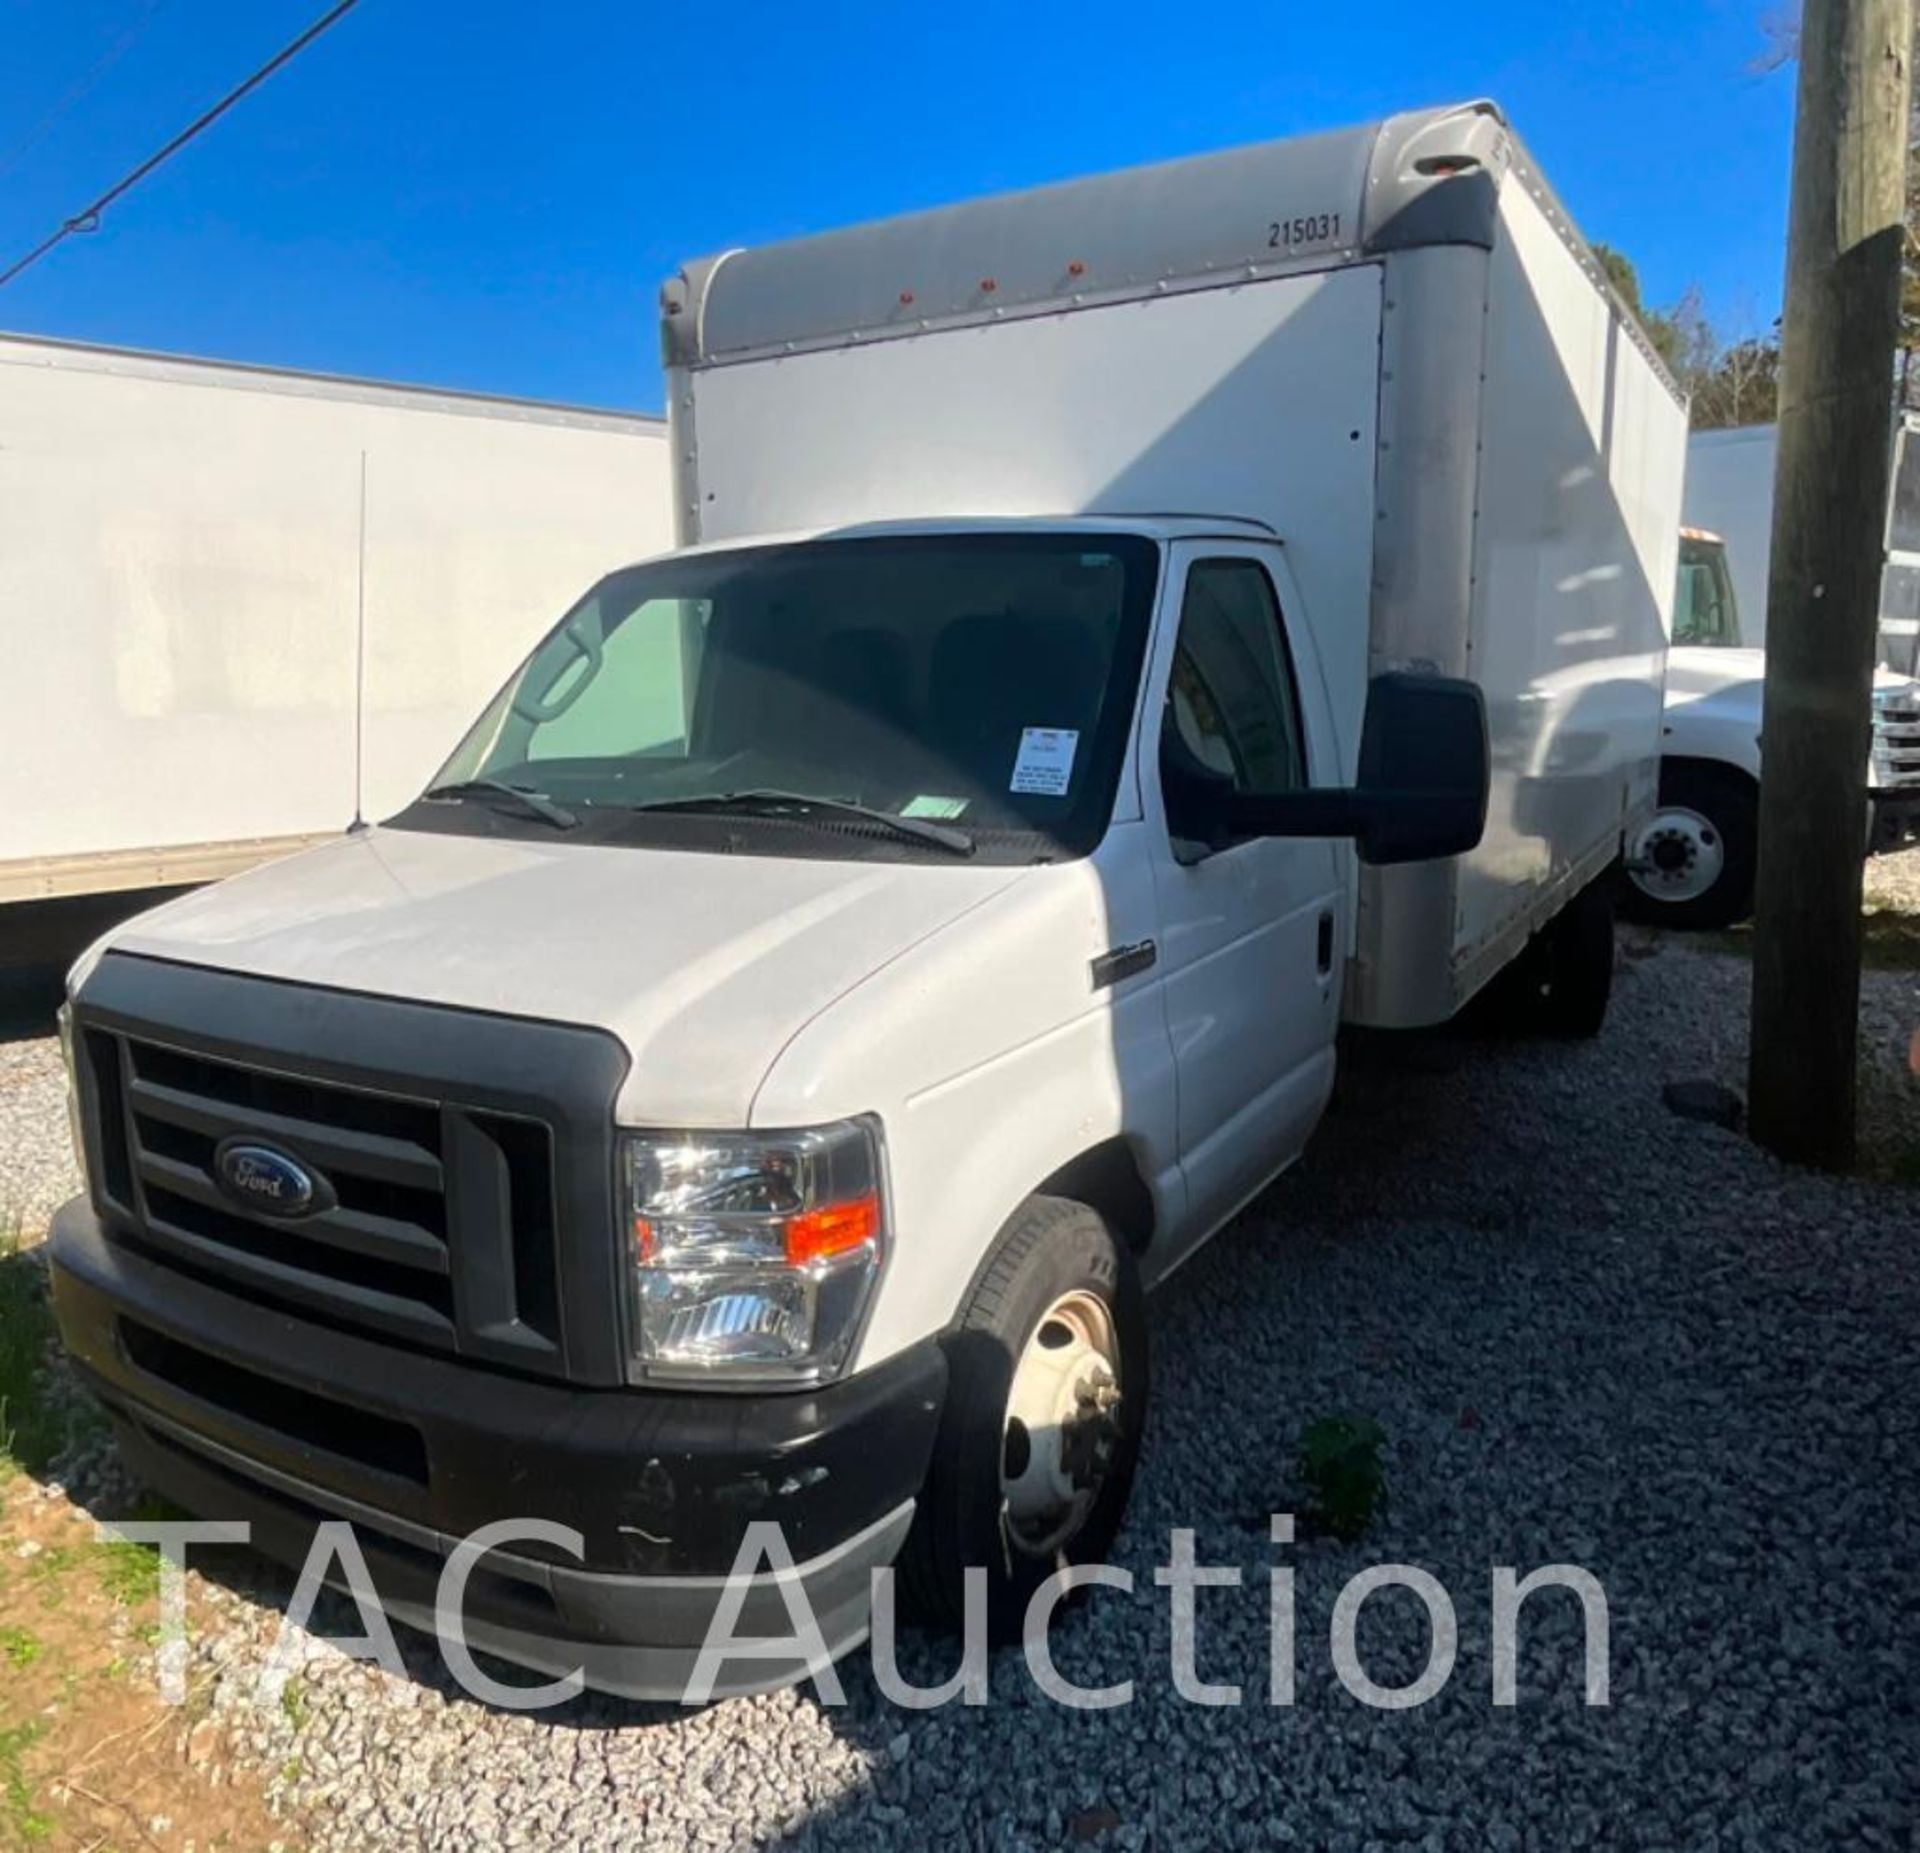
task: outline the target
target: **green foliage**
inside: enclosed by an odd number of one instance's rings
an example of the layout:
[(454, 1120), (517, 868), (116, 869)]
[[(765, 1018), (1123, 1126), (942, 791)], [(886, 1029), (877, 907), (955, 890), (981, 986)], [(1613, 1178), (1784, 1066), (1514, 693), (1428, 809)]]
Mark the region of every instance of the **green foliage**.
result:
[(48, 1839), (54, 1827), (50, 1818), (34, 1809), (31, 1789), (24, 1769), (24, 1757), (43, 1733), (38, 1721), (0, 1730), (0, 1834), (7, 1845), (29, 1846)]
[(1368, 1529), (1386, 1500), (1384, 1430), (1370, 1415), (1324, 1417), (1311, 1424), (1301, 1436), (1300, 1471), (1312, 1497), (1310, 1516), (1319, 1529), (1351, 1543)]
[(46, 1396), (42, 1377), (54, 1328), (39, 1270), (22, 1252), (18, 1212), (0, 1224), (0, 1483), (18, 1471), (38, 1472), (48, 1464), (65, 1439), (63, 1428)]
[(13, 1669), (22, 1670), (35, 1664), (44, 1652), (43, 1644), (27, 1630), (19, 1627), (9, 1626), (0, 1629), (0, 1654)]
[(1638, 320), (1649, 341), (1691, 399), (1693, 427), (1701, 430), (1769, 422), (1778, 415), (1779, 330), (1760, 335), (1745, 333), (1728, 339), (1715, 329), (1707, 317), (1700, 290), (1690, 287), (1670, 309), (1653, 309), (1644, 302), (1637, 272), (1630, 260), (1606, 244), (1594, 244), (1593, 253), (1617, 294)]
[(158, 1598), (160, 1556), (156, 1547), (114, 1539), (96, 1545), (101, 1585), (111, 1599), (121, 1607), (138, 1607)]

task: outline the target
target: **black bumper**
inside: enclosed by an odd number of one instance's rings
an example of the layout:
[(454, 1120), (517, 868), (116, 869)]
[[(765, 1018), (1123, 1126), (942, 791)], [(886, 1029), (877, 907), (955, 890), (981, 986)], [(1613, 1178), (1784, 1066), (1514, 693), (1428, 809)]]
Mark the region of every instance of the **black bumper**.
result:
[[(843, 1652), (866, 1633), (869, 1571), (897, 1552), (923, 1479), (945, 1387), (945, 1356), (931, 1341), (822, 1392), (744, 1395), (572, 1388), (408, 1350), (264, 1307), (156, 1261), (105, 1228), (82, 1200), (57, 1214), (49, 1243), (55, 1308), (68, 1352), (109, 1411), (131, 1465), (149, 1483), (197, 1516), (248, 1520), (257, 1549), (288, 1564), (303, 1563), (321, 1519), (349, 1519), (384, 1599), (399, 1618), (429, 1627), (442, 1567), (454, 1545), (486, 1524), (530, 1517), (569, 1527), (584, 1540), (580, 1559), (537, 1545), (491, 1551), (470, 1583), (464, 1613), (472, 1644), (553, 1674), (583, 1666), (590, 1685), (639, 1697), (680, 1697), (751, 1522), (777, 1521), (830, 1650)], [(768, 1576), (756, 1579), (733, 1633), (788, 1635), (789, 1615)], [(742, 1660), (716, 1692), (766, 1688), (798, 1677), (800, 1664)]]
[(1875, 788), (1870, 791), (1871, 817), (1869, 854), (1881, 854), (1899, 850), (1920, 841), (1920, 787)]

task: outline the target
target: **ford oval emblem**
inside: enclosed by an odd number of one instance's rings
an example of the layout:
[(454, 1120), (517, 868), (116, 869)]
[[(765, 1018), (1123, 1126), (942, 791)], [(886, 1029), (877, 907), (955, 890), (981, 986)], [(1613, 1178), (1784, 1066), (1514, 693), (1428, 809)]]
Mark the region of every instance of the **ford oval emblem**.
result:
[(214, 1175), (221, 1191), (238, 1206), (257, 1214), (279, 1217), (298, 1217), (323, 1206), (331, 1197), (322, 1180), (291, 1155), (270, 1145), (244, 1139), (231, 1139), (221, 1144), (214, 1157)]

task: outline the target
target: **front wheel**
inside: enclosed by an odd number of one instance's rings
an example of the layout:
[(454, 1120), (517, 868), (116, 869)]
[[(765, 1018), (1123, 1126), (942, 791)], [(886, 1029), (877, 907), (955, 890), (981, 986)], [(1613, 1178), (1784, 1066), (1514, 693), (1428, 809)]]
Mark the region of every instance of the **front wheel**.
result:
[(1751, 909), (1757, 853), (1758, 793), (1751, 780), (1730, 768), (1676, 761), (1662, 767), (1657, 813), (1628, 846), (1625, 900), (1633, 916), (1645, 923), (1692, 930), (1722, 927), (1745, 918)]
[(976, 1565), (986, 1571), (988, 1630), (994, 1641), (1017, 1640), (1029, 1600), (1042, 1581), (1059, 1567), (1103, 1560), (1121, 1523), (1137, 1462), (1148, 1386), (1145, 1302), (1131, 1254), (1095, 1210), (1062, 1198), (1034, 1197), (1009, 1222), (972, 1289), (948, 1341), (949, 1384), (934, 1456), (900, 1565), (904, 1589), (923, 1620), (953, 1632), (964, 1626), (965, 1570)]

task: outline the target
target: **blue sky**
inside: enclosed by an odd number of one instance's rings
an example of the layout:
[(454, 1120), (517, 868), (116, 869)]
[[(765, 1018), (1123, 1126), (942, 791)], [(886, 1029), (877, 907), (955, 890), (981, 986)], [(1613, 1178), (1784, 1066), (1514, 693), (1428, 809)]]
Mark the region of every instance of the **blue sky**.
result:
[[(117, 207), (97, 235), (72, 240), (0, 295), (0, 329), (588, 403), (658, 408), (652, 305), (658, 282), (685, 256), (991, 191), (1373, 117), (1418, 104), (1489, 94), (1505, 106), (1587, 233), (1626, 250), (1658, 303), (1697, 283), (1713, 316), (1741, 333), (1778, 313), (1793, 73), (1756, 74), (1770, 0), (1297, 4), (969, 4), (928, 7), (652, 4), (650, 0), (364, 0), (337, 28)], [(325, 9), (323, 0), (0, 0), (0, 266), (30, 247)], [(46, 116), (135, 29), (138, 35), (84, 95), (22, 151)]]

